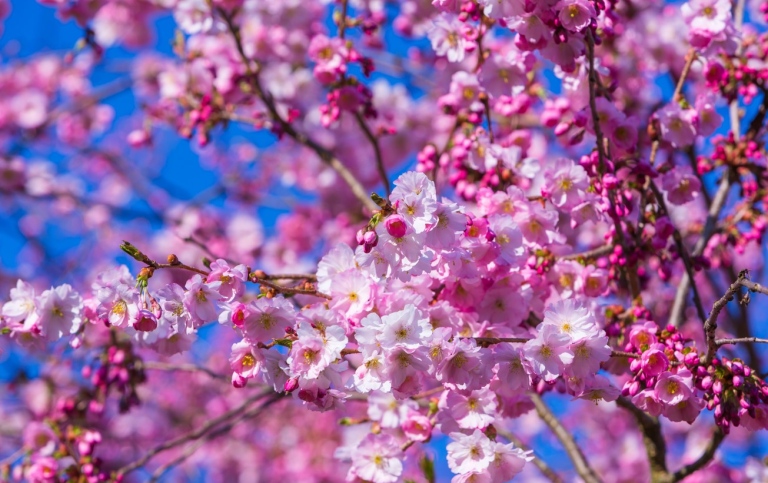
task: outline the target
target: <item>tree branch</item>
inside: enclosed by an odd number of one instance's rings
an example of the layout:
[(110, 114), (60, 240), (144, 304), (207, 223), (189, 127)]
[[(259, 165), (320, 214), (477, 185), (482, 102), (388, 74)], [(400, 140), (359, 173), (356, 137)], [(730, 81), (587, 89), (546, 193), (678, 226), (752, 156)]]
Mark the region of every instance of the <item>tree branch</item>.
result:
[(210, 420), (198, 428), (173, 439), (160, 444), (151, 449), (139, 459), (117, 470), (115, 479), (120, 479), (125, 475), (143, 466), (158, 454), (189, 442), (194, 441), (204, 436), (218, 425), (225, 422), (246, 410), (250, 405), (271, 394), (275, 394), (271, 388), (252, 396), (240, 405), (215, 418)]
[(315, 152), (322, 161), (333, 169), (347, 184), (352, 192), (361, 203), (372, 212), (378, 210), (378, 207), (369, 196), (366, 190), (349, 169), (331, 152), (307, 136), (299, 132), (279, 114), (271, 95), (267, 93), (261, 85), (257, 74), (251, 66), (251, 61), (245, 53), (239, 31), (232, 18), (223, 8), (218, 10), (234, 40), (236, 48), (246, 70), (247, 77), (251, 80), (251, 86), (267, 108), (274, 121), (280, 126), (280, 130), (300, 144), (305, 146)]
[(669, 475), (666, 464), (666, 442), (663, 436), (658, 418), (649, 415), (634, 405), (630, 400), (622, 396), (616, 400), (617, 405), (629, 411), (635, 418), (640, 428), (643, 435), (643, 439), (650, 465), (652, 481), (657, 482), (662, 482), (668, 479)]
[[(545, 461), (544, 461), (534, 452), (532, 455), (533, 459), (532, 462), (551, 483), (563, 483), (564, 480), (553, 470), (549, 466)], [(528, 451), (530, 449), (520, 438), (508, 431), (500, 430), (497, 429), (497, 433), (524, 451)]]
[(356, 112), (354, 115), (358, 125), (361, 129), (373, 147), (376, 161), (377, 169), (386, 193), (386, 197), (389, 198), (391, 192), (391, 188), (387, 173), (384, 165), (382, 152), (379, 141), (374, 135), (360, 113)]
[(682, 480), (700, 469), (704, 468), (713, 458), (716, 451), (724, 440), (726, 436), (719, 426), (717, 427), (713, 435), (713, 436), (702, 455), (696, 460), (677, 471), (672, 476), (672, 483), (677, 482)]
[(594, 471), (590, 466), (581, 450), (578, 446), (570, 433), (566, 430), (544, 402), (541, 396), (535, 393), (531, 393), (530, 396), (540, 417), (550, 428), (561, 443), (569, 456), (574, 465), (577, 474), (583, 479), (585, 483), (600, 483), (601, 481)]
[(717, 318), (722, 310), (734, 297), (742, 288), (742, 282), (746, 276), (746, 271), (742, 271), (739, 275), (739, 278), (733, 283), (730, 286), (722, 297), (714, 303), (713, 308), (709, 316), (704, 323), (704, 329), (707, 346), (707, 352), (703, 362), (706, 366), (712, 359), (717, 351), (718, 346), (715, 339), (715, 334), (717, 326)]

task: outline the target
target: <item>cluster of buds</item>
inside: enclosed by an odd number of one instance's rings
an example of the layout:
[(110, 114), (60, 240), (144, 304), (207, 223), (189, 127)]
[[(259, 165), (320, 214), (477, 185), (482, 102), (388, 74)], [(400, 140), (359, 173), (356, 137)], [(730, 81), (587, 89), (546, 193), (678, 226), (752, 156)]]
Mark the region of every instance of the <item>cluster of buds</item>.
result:
[(123, 413), (140, 404), (136, 388), (147, 380), (140, 357), (134, 353), (132, 344), (113, 341), (113, 343), (107, 346), (99, 359), (100, 365), (95, 369), (90, 366), (85, 366), (82, 371), (83, 376), (90, 379), (93, 386), (92, 390), (83, 390), (76, 397), (65, 399), (62, 404), (62, 408), (65, 413), (84, 415), (86, 411), (98, 414), (102, 413), (108, 396), (111, 391), (117, 391), (120, 396), (119, 403), (119, 410)]
[(695, 374), (697, 387), (703, 391), (708, 409), (713, 410), (716, 423), (727, 433), (731, 426), (737, 427), (750, 418), (749, 429), (757, 429), (764, 428), (768, 412), (768, 385), (755, 374), (753, 370), (739, 359), (715, 358), (708, 366), (698, 365)]

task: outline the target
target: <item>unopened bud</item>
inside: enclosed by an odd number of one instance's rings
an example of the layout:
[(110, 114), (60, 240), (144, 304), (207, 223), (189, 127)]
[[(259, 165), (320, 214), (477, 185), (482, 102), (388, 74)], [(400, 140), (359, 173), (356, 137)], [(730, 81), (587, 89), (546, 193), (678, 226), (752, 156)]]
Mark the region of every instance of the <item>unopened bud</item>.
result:
[(407, 229), (407, 225), (403, 216), (396, 214), (388, 217), (385, 221), (385, 226), (388, 232), (392, 237), (397, 238), (402, 238), (405, 236)]

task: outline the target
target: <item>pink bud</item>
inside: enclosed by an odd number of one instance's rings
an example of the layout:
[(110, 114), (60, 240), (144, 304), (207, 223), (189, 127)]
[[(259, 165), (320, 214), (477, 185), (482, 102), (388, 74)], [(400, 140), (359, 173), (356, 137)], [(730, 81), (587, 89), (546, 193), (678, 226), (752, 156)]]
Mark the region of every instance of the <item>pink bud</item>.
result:
[(134, 324), (134, 329), (138, 331), (145, 332), (150, 332), (156, 329), (158, 325), (157, 317), (150, 311), (143, 308), (139, 313), (137, 320)]
[(290, 378), (285, 382), (284, 386), (284, 390), (286, 393), (290, 393), (294, 391), (294, 390), (298, 388), (298, 379), (296, 378)]
[(397, 238), (403, 238), (405, 235), (407, 230), (407, 226), (404, 218), (400, 215), (396, 214), (388, 217), (385, 222), (385, 226), (388, 232), (392, 237)]
[(247, 383), (247, 379), (240, 374), (236, 372), (232, 374), (232, 385), (236, 388), (241, 388), (245, 387)]

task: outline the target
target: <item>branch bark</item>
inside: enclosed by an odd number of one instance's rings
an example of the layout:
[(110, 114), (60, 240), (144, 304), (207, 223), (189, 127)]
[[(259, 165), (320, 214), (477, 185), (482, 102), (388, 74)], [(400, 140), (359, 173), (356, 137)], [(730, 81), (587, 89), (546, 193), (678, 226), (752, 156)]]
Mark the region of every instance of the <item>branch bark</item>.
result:
[(535, 393), (531, 393), (530, 396), (540, 417), (550, 428), (561, 443), (569, 456), (574, 465), (577, 474), (583, 479), (585, 483), (600, 483), (601, 480), (590, 466), (581, 450), (570, 433), (566, 430), (544, 402), (541, 396)]

